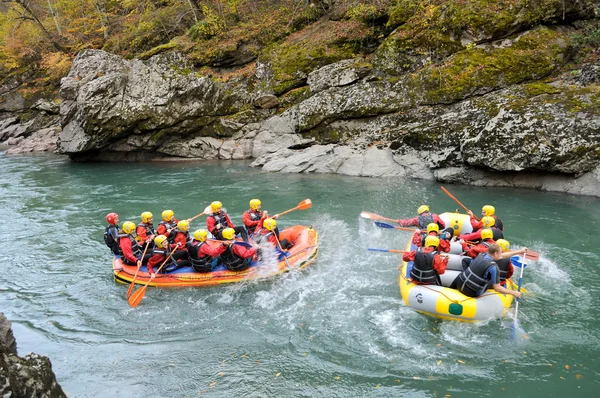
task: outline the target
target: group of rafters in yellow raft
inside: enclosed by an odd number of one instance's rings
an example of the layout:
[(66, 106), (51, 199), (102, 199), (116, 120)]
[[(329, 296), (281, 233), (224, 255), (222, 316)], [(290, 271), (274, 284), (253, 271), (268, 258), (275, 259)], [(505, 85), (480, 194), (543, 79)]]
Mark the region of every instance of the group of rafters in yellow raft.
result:
[[(511, 251), (509, 242), (505, 240), (501, 228), (494, 228), (495, 220), (502, 224), (495, 214), (495, 208), (489, 204), (482, 208), (482, 219), (478, 218), (446, 189), (441, 188), (469, 214), (447, 212), (438, 215), (431, 213), (427, 205), (419, 206), (418, 216), (410, 220), (399, 220), (383, 217), (374, 213), (362, 212), (361, 217), (373, 220), (378, 227), (411, 231), (415, 233), (404, 250), (368, 248), (372, 251), (399, 253), (403, 255), (403, 261), (398, 268), (400, 272), (398, 281), (401, 295), (406, 305), (420, 312), (444, 319), (472, 322), (504, 317), (515, 300), (514, 330), (522, 330), (518, 322), (518, 305), (522, 290), (523, 271), (528, 262), (539, 260), (539, 254), (526, 248)], [(521, 271), (517, 284), (510, 279), (513, 269)], [(397, 226), (383, 221), (389, 221)]]

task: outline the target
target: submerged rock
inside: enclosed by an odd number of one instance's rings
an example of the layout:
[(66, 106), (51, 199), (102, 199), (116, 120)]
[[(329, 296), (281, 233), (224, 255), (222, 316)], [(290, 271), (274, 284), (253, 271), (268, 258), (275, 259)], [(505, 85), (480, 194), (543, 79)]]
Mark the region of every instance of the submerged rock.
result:
[(50, 398), (58, 398), (67, 397), (60, 386), (57, 382), (51, 366), (50, 360), (46, 357), (31, 353), (20, 358), (17, 354), (17, 346), (11, 328), (11, 323), (6, 318), (3, 313), (0, 313), (0, 396), (5, 397), (20, 397), (27, 398), (31, 397)]

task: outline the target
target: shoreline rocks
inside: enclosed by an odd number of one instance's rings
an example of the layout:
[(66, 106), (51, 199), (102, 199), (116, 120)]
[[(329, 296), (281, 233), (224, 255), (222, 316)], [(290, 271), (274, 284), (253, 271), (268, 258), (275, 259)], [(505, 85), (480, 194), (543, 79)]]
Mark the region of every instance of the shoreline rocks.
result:
[(0, 313), (0, 396), (5, 397), (15, 397), (66, 398), (67, 396), (57, 382), (55, 374), (53, 373), (50, 360), (46, 357), (30, 353), (21, 358), (17, 354), (17, 345), (12, 332), (10, 321), (5, 317), (3, 313)]

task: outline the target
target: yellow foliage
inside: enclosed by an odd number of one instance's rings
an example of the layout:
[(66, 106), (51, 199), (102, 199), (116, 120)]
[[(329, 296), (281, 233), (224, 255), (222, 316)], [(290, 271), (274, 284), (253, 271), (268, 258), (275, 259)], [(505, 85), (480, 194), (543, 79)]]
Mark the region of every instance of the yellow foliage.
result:
[(67, 54), (60, 52), (53, 52), (51, 53), (46, 53), (42, 55), (42, 59), (40, 63), (41, 69), (45, 71), (48, 77), (48, 80), (58, 81), (62, 77), (66, 76), (70, 69), (73, 61), (71, 56)]

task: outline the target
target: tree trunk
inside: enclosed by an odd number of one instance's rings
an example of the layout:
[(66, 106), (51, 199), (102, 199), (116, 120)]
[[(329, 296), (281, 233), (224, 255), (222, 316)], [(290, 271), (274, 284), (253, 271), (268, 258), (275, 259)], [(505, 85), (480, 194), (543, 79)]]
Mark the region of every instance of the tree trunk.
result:
[(188, 3), (193, 14), (195, 22), (198, 23), (198, 19), (197, 14), (198, 8), (197, 4), (193, 4), (192, 1), (193, 0), (187, 0)]
[(38, 26), (51, 43), (55, 48), (57, 50), (63, 52), (68, 52), (66, 48), (62, 46), (54, 36), (49, 32), (46, 29), (31, 9), (25, 2), (24, 0), (15, 0), (15, 2), (21, 6), (23, 10), (27, 13)]
[(51, 5), (50, 0), (47, 0), (48, 5), (49, 9), (54, 21), (58, 34), (62, 36), (62, 32), (60, 26), (58, 22), (57, 16), (53, 9)]

